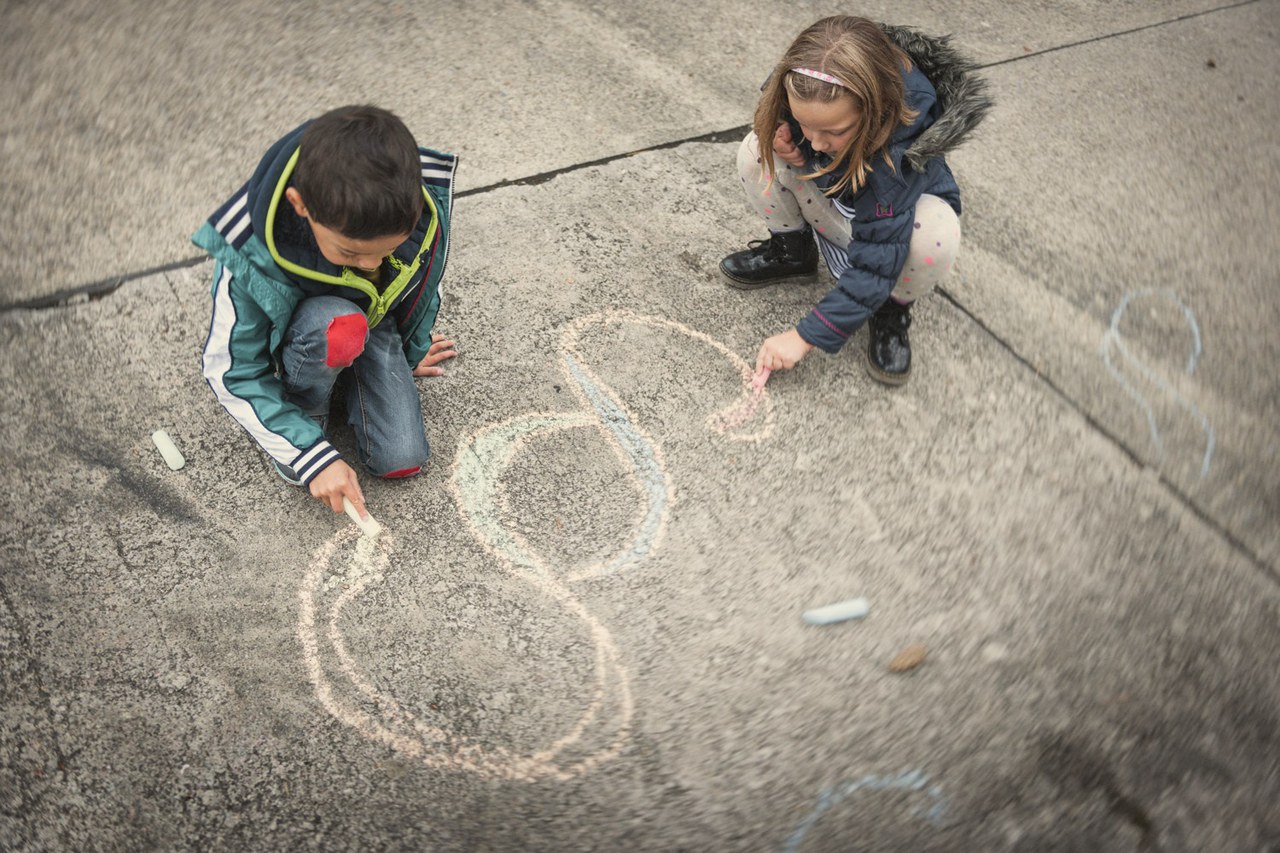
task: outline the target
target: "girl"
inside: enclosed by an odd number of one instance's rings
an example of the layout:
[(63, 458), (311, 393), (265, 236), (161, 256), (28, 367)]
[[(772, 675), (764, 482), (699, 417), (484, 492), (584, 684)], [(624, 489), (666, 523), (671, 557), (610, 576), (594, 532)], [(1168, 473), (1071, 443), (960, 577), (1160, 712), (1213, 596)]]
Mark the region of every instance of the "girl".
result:
[(763, 87), (752, 130), (739, 150), (738, 168), (750, 201), (770, 230), (770, 237), (724, 258), (719, 267), (732, 286), (749, 290), (815, 272), (820, 250), (837, 284), (795, 328), (765, 339), (757, 357), (756, 371), (792, 368), (815, 347), (837, 352), (863, 323), (869, 321), (868, 370), (875, 379), (898, 386), (908, 379), (911, 363), (908, 335), (911, 302), (932, 290), (950, 269), (959, 247), (959, 190), (942, 155), (958, 145), (990, 108), (985, 82), (971, 73), (974, 66), (951, 49), (946, 38), (931, 38), (909, 29), (876, 24), (864, 18), (838, 15), (820, 20), (799, 34)]

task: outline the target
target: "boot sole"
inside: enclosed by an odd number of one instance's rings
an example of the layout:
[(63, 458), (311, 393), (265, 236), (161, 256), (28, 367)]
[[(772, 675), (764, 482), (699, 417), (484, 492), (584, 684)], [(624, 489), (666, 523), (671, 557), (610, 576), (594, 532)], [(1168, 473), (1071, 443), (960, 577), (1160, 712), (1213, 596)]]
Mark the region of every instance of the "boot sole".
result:
[(727, 285), (742, 290), (753, 290), (760, 289), (784, 282), (803, 280), (812, 280), (817, 274), (817, 270), (774, 278), (761, 281), (740, 279), (732, 275), (720, 265), (719, 270)]
[(864, 350), (865, 360), (865, 367), (869, 375), (878, 382), (891, 386), (896, 387), (904, 385), (908, 381), (911, 372), (909, 368), (907, 372), (900, 374), (892, 374), (879, 370), (872, 362), (869, 355), (866, 355)]

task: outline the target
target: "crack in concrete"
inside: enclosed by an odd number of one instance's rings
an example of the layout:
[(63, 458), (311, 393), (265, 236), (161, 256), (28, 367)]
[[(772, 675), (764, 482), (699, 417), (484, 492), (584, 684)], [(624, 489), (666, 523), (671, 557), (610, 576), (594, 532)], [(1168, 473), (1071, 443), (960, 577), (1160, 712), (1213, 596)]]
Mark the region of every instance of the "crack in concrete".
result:
[[(202, 254), (160, 265), (61, 290), (48, 295), (0, 306), (0, 314), (21, 310), (47, 310), (87, 301), (97, 301), (113, 293), (127, 282), (162, 273), (195, 266), (209, 259), (207, 255)], [(702, 142), (718, 143), (740, 139), (750, 130), (750, 124), (661, 143), (514, 179), (505, 179), (499, 182), (455, 193), (454, 199), (483, 194), (508, 187), (540, 185), (562, 175), (647, 153), (675, 148), (687, 144)]]
[[(540, 185), (562, 175), (655, 151), (674, 149), (692, 143), (737, 141), (751, 129), (751, 124), (669, 141), (570, 165), (520, 178), (508, 179), (456, 193), (455, 198), (469, 197), (511, 187)], [(208, 259), (204, 254), (59, 291), (49, 295), (0, 306), (0, 315), (20, 310), (46, 310), (104, 298), (128, 282), (160, 273), (196, 266)], [(1058, 385), (996, 333), (942, 286), (935, 290), (986, 333), (1021, 364), (1028, 369), (1095, 430), (1105, 437), (1136, 465), (1145, 469), (1146, 463), (1121, 439), (1090, 414)], [(1263, 0), (1243, 0), (1131, 28), (975, 66), (975, 70), (984, 70), (1137, 33), (1256, 4)], [(1161, 472), (1157, 471), (1158, 481), (1177, 500), (1273, 582), (1280, 585), (1280, 571), (1265, 561), (1240, 539), (1200, 507)]]
[[(1034, 373), (1035, 379), (1047, 387), (1070, 408), (1084, 419), (1089, 426), (1108, 440), (1140, 469), (1150, 468), (1142, 458), (1119, 437), (1086, 410), (1047, 374), (1016, 349), (942, 286), (937, 286), (934, 291), (968, 318), (1020, 364)], [(1246, 544), (1196, 503), (1161, 471), (1152, 469), (1159, 483), (1190, 512), (1254, 565), (1256, 569), (1273, 582), (1280, 586), (1280, 572), (1264, 560)]]
[(995, 67), (1060, 51), (1113, 39), (1181, 22), (1262, 2), (1262, 0), (1242, 0), (1238, 2), (1186, 14), (1166, 20), (1146, 24), (1132, 28), (1060, 45), (989, 63), (976, 67), (980, 69)]
[[(196, 266), (208, 258), (203, 254), (58, 291), (54, 293), (0, 306), (0, 314), (21, 310), (42, 310), (61, 307), (81, 301), (95, 301), (112, 293), (125, 283), (159, 273)], [(661, 143), (570, 165), (520, 178), (509, 179), (455, 193), (457, 199), (514, 186), (533, 186), (548, 182), (558, 176), (650, 152), (666, 150), (692, 143), (733, 141), (741, 138), (752, 128), (749, 124)], [(1060, 51), (1117, 38), (1258, 3), (1264, 0), (1243, 0), (1235, 3), (1190, 13), (1164, 20), (983, 64), (974, 64), (974, 70), (983, 70), (1027, 60)]]

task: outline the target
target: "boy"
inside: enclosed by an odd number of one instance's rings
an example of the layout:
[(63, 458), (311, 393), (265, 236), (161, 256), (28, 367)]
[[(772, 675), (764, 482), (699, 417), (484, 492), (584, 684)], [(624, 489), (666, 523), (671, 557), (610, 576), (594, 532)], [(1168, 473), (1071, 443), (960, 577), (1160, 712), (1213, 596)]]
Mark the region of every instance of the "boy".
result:
[(456, 355), (451, 342), (430, 333), (440, 304), (440, 281), (447, 257), (455, 157), (418, 147), (404, 124), (392, 113), (369, 105), (337, 108), (287, 134), (269, 149), (250, 180), (201, 227), (192, 240), (215, 258), (212, 323), (203, 355), (203, 373), (218, 399), (270, 457), (279, 474), (340, 513), (347, 497), (363, 517), (367, 515), (357, 475), (324, 436), (332, 391), (344, 370), (348, 419), (356, 435), (359, 459), (376, 476), (395, 478), (416, 475), (430, 454), (414, 377), (442, 374), (441, 362)]

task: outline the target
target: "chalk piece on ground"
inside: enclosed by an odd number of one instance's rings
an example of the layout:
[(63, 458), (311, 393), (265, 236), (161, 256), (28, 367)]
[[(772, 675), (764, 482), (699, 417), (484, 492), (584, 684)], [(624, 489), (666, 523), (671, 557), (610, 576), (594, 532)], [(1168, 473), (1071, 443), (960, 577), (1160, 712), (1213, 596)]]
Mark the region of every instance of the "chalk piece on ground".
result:
[(752, 388), (756, 390), (762, 389), (769, 379), (771, 372), (771, 368), (761, 368), (752, 381)]
[(891, 672), (904, 672), (918, 667), (925, 659), (927, 655), (927, 650), (925, 646), (920, 644), (912, 644), (900, 651), (890, 662), (888, 667)]
[(175, 471), (181, 469), (185, 464), (185, 459), (165, 430), (156, 430), (151, 436), (153, 442), (161, 454), (168, 467)]
[(361, 518), (358, 511), (348, 498), (343, 497), (343, 506), (346, 513), (357, 525), (360, 529), (363, 535), (373, 538), (377, 537), (382, 531), (382, 525), (370, 515), (366, 518)]
[(865, 597), (860, 597), (805, 611), (802, 615), (803, 620), (808, 624), (817, 625), (823, 625), (845, 620), (863, 618), (869, 613), (869, 603)]

